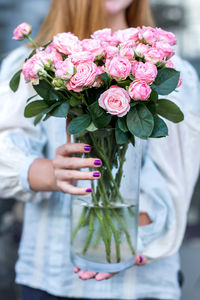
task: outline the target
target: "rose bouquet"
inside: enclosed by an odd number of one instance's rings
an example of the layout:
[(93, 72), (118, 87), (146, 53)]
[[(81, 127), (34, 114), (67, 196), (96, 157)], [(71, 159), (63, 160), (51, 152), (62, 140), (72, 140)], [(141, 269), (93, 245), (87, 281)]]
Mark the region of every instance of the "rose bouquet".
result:
[[(14, 75), (10, 82), (10, 87), (14, 92), (18, 89), (21, 71), (26, 82), (31, 82), (35, 91), (36, 95), (28, 99), (24, 114), (26, 118), (35, 117), (34, 124), (53, 116), (66, 118), (68, 122), (67, 131), (77, 141), (92, 145), (91, 156), (100, 158), (102, 162), (101, 170), (101, 178), (97, 181), (91, 181), (91, 187), (88, 191), (89, 195), (72, 199), (72, 231), (71, 240), (73, 251), (80, 258), (75, 262), (81, 267), (85, 266), (82, 259), (99, 262), (94, 266), (89, 266), (97, 271), (102, 270), (98, 266), (103, 263), (118, 265), (123, 261), (130, 262), (116, 269), (106, 269), (114, 271), (130, 266), (133, 262), (132, 258), (135, 253), (136, 241), (135, 234), (137, 227), (137, 207), (139, 188), (140, 155), (136, 152), (128, 162), (126, 158), (130, 147), (139, 149), (139, 140), (143, 139), (164, 137), (168, 135), (168, 129), (163, 117), (175, 123), (183, 120), (183, 115), (177, 105), (165, 98), (160, 98), (159, 95), (164, 96), (169, 94), (181, 85), (180, 73), (174, 67), (171, 58), (174, 54), (172, 46), (176, 44), (176, 40), (173, 34), (158, 28), (145, 27), (120, 30), (112, 33), (110, 29), (105, 29), (94, 32), (90, 39), (79, 40), (73, 33), (59, 33), (46, 45), (38, 47), (30, 37), (31, 26), (23, 22), (14, 30), (14, 39), (19, 40), (27, 38), (32, 42), (35, 49), (25, 61), (21, 70)], [(132, 181), (128, 180), (125, 168), (130, 168), (131, 160), (135, 163), (136, 169)], [(128, 181), (129, 185), (126, 192), (124, 187)], [(32, 100), (39, 95), (40, 100)]]

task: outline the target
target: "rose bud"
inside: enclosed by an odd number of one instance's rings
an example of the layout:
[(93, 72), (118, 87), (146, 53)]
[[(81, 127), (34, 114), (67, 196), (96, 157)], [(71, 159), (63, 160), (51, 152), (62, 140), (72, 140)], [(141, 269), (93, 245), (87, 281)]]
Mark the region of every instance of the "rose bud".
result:
[(136, 100), (140, 100), (144, 101), (149, 99), (151, 93), (151, 89), (150, 87), (145, 81), (135, 80), (130, 85), (129, 90), (129, 94), (132, 99)]
[(25, 23), (21, 23), (18, 27), (16, 27), (13, 33), (13, 39), (16, 40), (24, 40), (26, 37), (27, 36), (31, 34), (32, 32), (32, 26), (27, 23), (23, 22)]

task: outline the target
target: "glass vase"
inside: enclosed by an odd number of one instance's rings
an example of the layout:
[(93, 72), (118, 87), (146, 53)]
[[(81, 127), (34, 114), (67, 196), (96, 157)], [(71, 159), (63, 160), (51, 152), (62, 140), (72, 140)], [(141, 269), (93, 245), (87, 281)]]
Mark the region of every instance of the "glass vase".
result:
[[(135, 139), (135, 146), (130, 143), (118, 145), (115, 138), (115, 129), (104, 129), (91, 132), (85, 132), (74, 137), (75, 141), (91, 145), (92, 149), (89, 154), (84, 154), (84, 157), (92, 157), (101, 159), (102, 163), (101, 167), (88, 170), (93, 171), (101, 171), (101, 178), (97, 180), (92, 181), (81, 180), (75, 183), (80, 187), (90, 187), (93, 193), (83, 196), (72, 196), (71, 203), (71, 258), (74, 265), (85, 270), (91, 270), (97, 272), (118, 272), (126, 269), (134, 265), (137, 245), (138, 217), (139, 183), (140, 179), (141, 157), (141, 143), (139, 139)], [(82, 171), (89, 171), (85, 169)]]

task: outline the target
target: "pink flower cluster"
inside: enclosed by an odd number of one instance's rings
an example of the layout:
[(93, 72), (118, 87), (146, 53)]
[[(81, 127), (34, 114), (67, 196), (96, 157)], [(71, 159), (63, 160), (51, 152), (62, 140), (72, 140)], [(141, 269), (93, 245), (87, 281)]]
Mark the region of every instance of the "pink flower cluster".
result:
[[(104, 83), (103, 79), (99, 75), (106, 72), (113, 85), (101, 95), (99, 99), (99, 105), (109, 113), (121, 117), (129, 111), (131, 99), (145, 101), (149, 99), (151, 92), (151, 85), (155, 81), (159, 67), (174, 67), (170, 59), (174, 54), (172, 46), (176, 44), (176, 40), (174, 34), (163, 30), (159, 28), (144, 27), (132, 28), (117, 31), (112, 33), (111, 29), (105, 29), (94, 32), (90, 39), (85, 39), (81, 41), (73, 33), (60, 33), (55, 36), (49, 46), (37, 50), (36, 54), (26, 61), (23, 67), (23, 73), (26, 80), (36, 84), (44, 77), (49, 75), (51, 70), (52, 82), (53, 84), (59, 81), (59, 86), (55, 84), (56, 88), (63, 87), (78, 93), (88, 88), (97, 87), (101, 87)], [(28, 33), (24, 31), (25, 27), (20, 25), (16, 32), (15, 37), (19, 38)], [(127, 86), (119, 86), (122, 81), (127, 81)]]

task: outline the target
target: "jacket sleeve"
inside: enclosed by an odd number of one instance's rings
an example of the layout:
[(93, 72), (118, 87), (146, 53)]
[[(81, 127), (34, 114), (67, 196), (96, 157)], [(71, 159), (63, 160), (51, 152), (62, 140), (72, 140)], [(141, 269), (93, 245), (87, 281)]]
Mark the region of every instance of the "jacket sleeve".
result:
[(18, 91), (14, 94), (9, 87), (9, 81), (11, 77), (16, 71), (16, 66), (21, 64), (27, 53), (24, 49), (18, 49), (12, 53), (3, 62), (0, 74), (0, 198), (7, 198), (12, 197), (22, 201), (39, 201), (50, 196), (51, 193), (47, 192), (35, 192), (31, 191), (28, 182), (28, 171), (30, 166), (35, 159), (39, 157), (43, 157), (44, 150), (46, 142), (46, 135), (41, 125), (34, 127), (32, 119), (25, 119), (23, 115), (26, 99), (34, 94), (34, 93), (30, 86), (24, 82), (22, 77)]
[(180, 70), (183, 81), (182, 87), (177, 91), (166, 97), (172, 100), (180, 107), (183, 112), (185, 117), (183, 122), (176, 124), (167, 121), (169, 132), (169, 136), (161, 139), (150, 139), (149, 144), (146, 165), (144, 165), (144, 170), (141, 181), (141, 206), (140, 210), (147, 212), (152, 219), (153, 223), (140, 228), (140, 237), (143, 247), (143, 254), (150, 259), (155, 259), (171, 255), (178, 251), (181, 245), (184, 235), (187, 219), (187, 214), (194, 188), (196, 182), (199, 174), (200, 164), (200, 152), (198, 151), (200, 140), (200, 112), (199, 83), (198, 78), (196, 73), (189, 63), (188, 63), (176, 57), (175, 62), (176, 68)]

